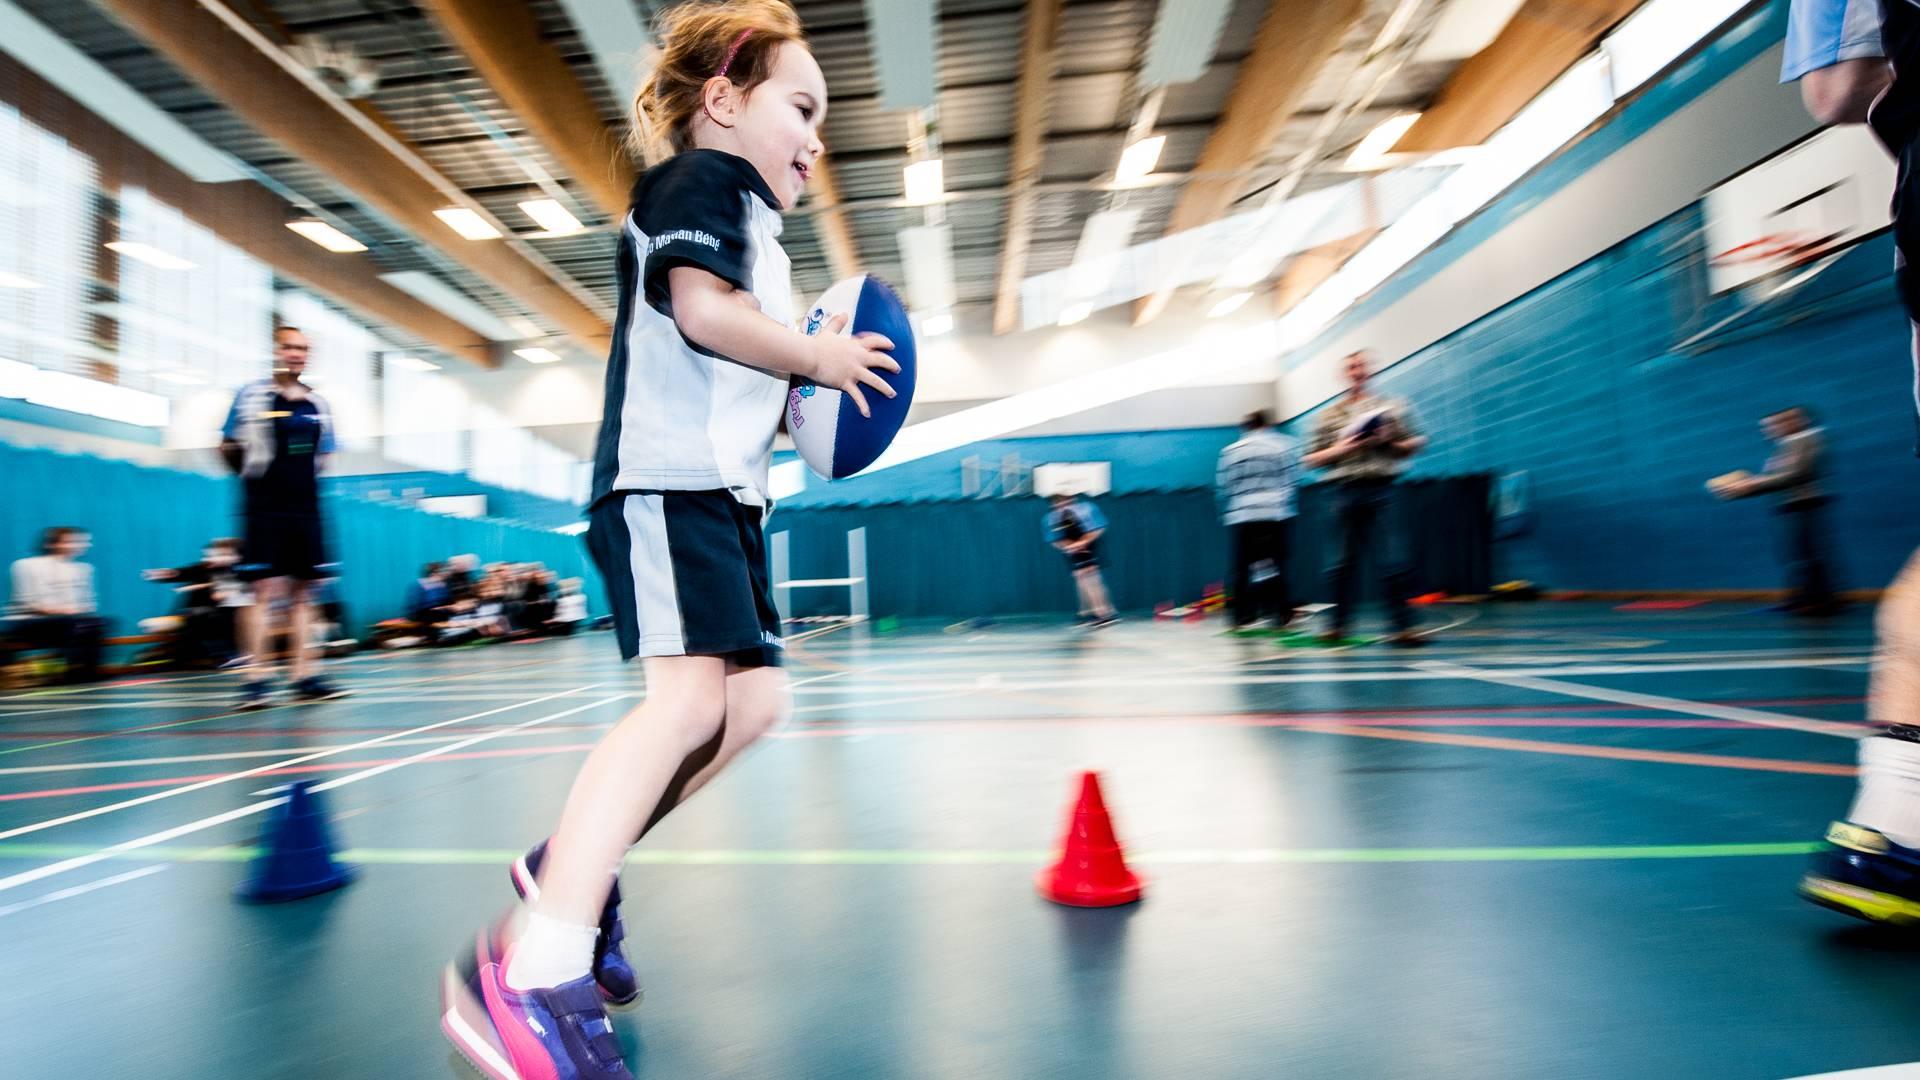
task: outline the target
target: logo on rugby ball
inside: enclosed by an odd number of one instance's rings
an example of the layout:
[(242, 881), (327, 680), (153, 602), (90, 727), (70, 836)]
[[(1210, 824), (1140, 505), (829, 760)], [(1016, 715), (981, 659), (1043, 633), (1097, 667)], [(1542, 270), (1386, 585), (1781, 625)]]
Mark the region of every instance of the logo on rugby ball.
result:
[(789, 425), (791, 429), (797, 429), (805, 425), (805, 417), (800, 408), (801, 401), (815, 395), (817, 387), (809, 381), (796, 379), (790, 390), (789, 397)]
[(815, 335), (826, 318), (826, 311), (820, 307), (815, 307), (808, 313), (805, 332), (809, 336)]

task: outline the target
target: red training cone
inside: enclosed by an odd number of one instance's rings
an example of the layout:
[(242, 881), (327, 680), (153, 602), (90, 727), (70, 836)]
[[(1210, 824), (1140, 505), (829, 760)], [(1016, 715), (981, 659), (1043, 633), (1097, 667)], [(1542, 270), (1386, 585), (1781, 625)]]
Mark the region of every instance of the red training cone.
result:
[(1135, 902), (1142, 897), (1142, 881), (1127, 867), (1104, 803), (1096, 772), (1083, 772), (1079, 798), (1069, 820), (1057, 862), (1037, 877), (1039, 894), (1052, 902), (1079, 907), (1109, 907)]

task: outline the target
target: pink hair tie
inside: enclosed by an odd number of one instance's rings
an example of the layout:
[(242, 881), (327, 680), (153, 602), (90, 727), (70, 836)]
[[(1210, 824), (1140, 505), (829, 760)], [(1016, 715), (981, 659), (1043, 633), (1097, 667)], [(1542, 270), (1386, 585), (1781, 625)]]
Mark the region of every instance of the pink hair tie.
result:
[(735, 39), (728, 50), (722, 63), (713, 77), (726, 77), (740, 49), (754, 30), (750, 28), (741, 32)]

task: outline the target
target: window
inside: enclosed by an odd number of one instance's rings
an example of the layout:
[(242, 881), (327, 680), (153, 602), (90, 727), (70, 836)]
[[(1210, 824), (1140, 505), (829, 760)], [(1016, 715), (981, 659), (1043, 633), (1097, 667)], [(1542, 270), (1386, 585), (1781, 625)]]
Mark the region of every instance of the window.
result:
[(121, 384), (166, 393), (178, 393), (181, 387), (209, 386), (226, 392), (270, 373), (273, 290), (271, 269), (139, 188), (130, 187), (120, 191), (119, 244), (118, 261), (119, 302), (111, 311), (120, 323)]
[(91, 346), (87, 305), (96, 274), (94, 211), (98, 173), (92, 160), (6, 105), (0, 105), (0, 356), (51, 371), (91, 375), (93, 359), (113, 359)]

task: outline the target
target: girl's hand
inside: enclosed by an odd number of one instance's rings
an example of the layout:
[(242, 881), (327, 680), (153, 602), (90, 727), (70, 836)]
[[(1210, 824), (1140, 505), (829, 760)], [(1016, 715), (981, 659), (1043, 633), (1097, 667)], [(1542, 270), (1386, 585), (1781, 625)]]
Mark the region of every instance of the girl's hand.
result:
[(830, 319), (816, 336), (810, 338), (812, 360), (811, 369), (803, 374), (818, 384), (840, 390), (852, 399), (863, 417), (871, 417), (871, 412), (861, 386), (865, 385), (891, 399), (897, 394), (875, 370), (899, 373), (902, 367), (887, 353), (895, 346), (891, 340), (880, 334), (868, 332), (848, 337), (841, 334), (848, 321), (848, 315), (840, 314)]

